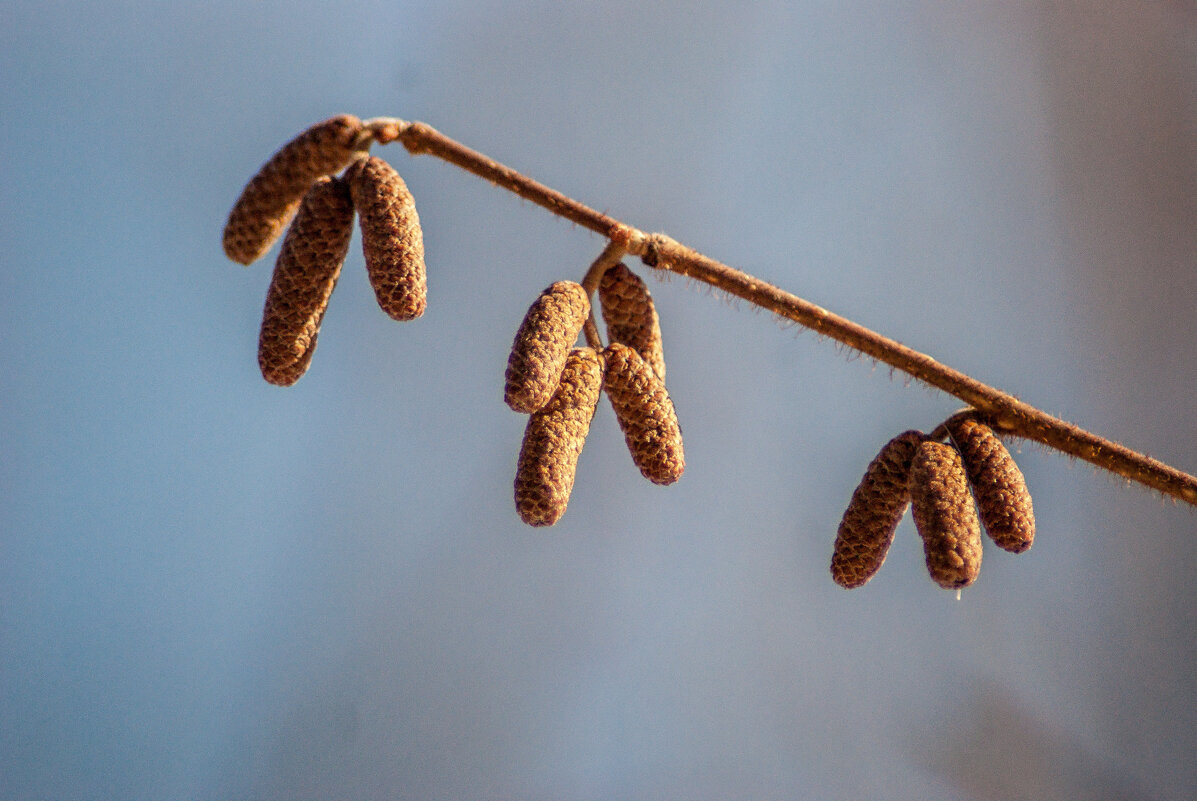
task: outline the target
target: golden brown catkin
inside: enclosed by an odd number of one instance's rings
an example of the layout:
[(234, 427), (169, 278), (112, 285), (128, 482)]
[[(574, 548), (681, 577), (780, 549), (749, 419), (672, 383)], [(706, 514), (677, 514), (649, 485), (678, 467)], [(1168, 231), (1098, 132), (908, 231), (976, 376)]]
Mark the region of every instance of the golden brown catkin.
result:
[(302, 198), (317, 178), (334, 173), (350, 163), (357, 152), (354, 148), (355, 141), (362, 130), (362, 122), (352, 115), (340, 115), (313, 125), (277, 151), (260, 169), (245, 187), (230, 213), (223, 234), (223, 246), (228, 258), (243, 264), (250, 264), (266, 252), (293, 216)]
[(337, 282), (352, 234), (353, 208), (348, 188), (341, 179), (324, 177), (318, 180), (305, 196), (283, 242), (266, 297), (259, 343), (259, 363), (263, 376), (268, 382), (283, 386), (294, 384), (308, 368), (329, 298)]
[(923, 541), (927, 567), (933, 580), (945, 589), (959, 589), (972, 583), (978, 575), (982, 557), (979, 521), (959, 452), (950, 445), (928, 440), (919, 445), (911, 462), (910, 485), (913, 518)]
[(357, 160), (345, 173), (360, 220), (364, 256), (370, 280), (380, 307), (393, 319), (404, 321), (420, 317), (426, 309), (426, 277), (422, 231), (413, 198), (399, 174), (384, 160), (372, 156)]
[(613, 343), (605, 349), (607, 368), (604, 384), (633, 460), (644, 476), (654, 483), (665, 485), (674, 483), (682, 476), (685, 464), (681, 431), (673, 404), (664, 385), (635, 349), (620, 343)]
[(567, 356), (590, 312), (590, 305), (586, 291), (581, 285), (570, 281), (559, 281), (546, 288), (529, 309), (523, 320), (514, 340), (505, 376), (505, 402), (516, 412), (533, 413), (547, 404), (556, 390)]
[(549, 403), (532, 414), (527, 425), (519, 458), (515, 483), (515, 503), (518, 514), (525, 523), (534, 526), (547, 526), (556, 523), (566, 510), (574, 482), (578, 460), (595, 411), (602, 384), (602, 362), (597, 352), (590, 348), (577, 348), (569, 353), (556, 391)]
[(909, 477), (911, 464), (915, 451), (924, 438), (923, 432), (910, 430), (896, 436), (885, 445), (869, 465), (860, 483), (854, 492), (840, 524), (834, 546), (831, 567), (832, 578), (845, 589), (863, 586), (881, 567), (894, 538), (895, 532), (910, 499)]
[(987, 425), (964, 414), (948, 419), (946, 426), (962, 457), (980, 513), (981, 521), (990, 537), (1000, 548), (1015, 553), (1021, 553), (1031, 547), (1035, 533), (1035, 523), (1031, 497), (1021, 472), (995, 432)]
[(621, 263), (605, 271), (600, 280), (598, 292), (601, 305), (601, 311), (610, 341), (622, 343), (635, 349), (652, 368), (659, 379), (665, 381), (665, 368), (659, 318), (649, 291), (641, 279)]

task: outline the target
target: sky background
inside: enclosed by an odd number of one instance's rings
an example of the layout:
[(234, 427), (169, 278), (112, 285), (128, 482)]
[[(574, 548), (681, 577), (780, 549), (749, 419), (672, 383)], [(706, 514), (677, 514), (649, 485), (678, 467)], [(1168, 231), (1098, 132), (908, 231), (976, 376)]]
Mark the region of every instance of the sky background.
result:
[(356, 235), (309, 373), (291, 389), (266, 385), (256, 368), (257, 327), (275, 253), (247, 268), (226, 261), (219, 243), (225, 215), (247, 179), (281, 143), (334, 113), (418, 119), (640, 229), (658, 230), (1071, 420), (1191, 472), (1197, 468), (1197, 11), (1191, 3), (833, 3), (213, 2), (0, 2), (0, 450), (0, 796), (7, 798), (598, 798), (1169, 799), (1197, 796), (1197, 582), (1192, 581), (1197, 513), (1034, 445), (1015, 453), (1036, 501), (1038, 542), (1017, 558), (987, 546), (980, 580), (958, 600), (929, 581), (909, 515), (881, 572), (865, 589), (842, 591), (827, 565), (840, 515), (869, 460), (898, 431), (934, 428), (959, 402), (686, 281), (647, 279), (662, 316), (670, 390), (686, 434), (687, 474), (669, 489), (649, 485), (632, 465), (608, 404), (598, 409), (566, 517), (547, 531), (520, 524), (510, 494), (524, 420), (501, 402), (506, 353), (526, 308), (548, 283), (581, 276), (604, 242), (447, 164), (392, 146), (374, 149), (404, 175), (422, 216), (429, 274), (429, 311), (417, 322), (396, 324), (374, 306)]

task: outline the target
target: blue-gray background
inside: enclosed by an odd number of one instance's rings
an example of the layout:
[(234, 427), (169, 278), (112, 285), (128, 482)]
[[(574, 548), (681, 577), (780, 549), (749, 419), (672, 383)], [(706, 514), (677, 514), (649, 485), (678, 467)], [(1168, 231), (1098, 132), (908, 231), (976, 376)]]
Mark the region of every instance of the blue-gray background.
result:
[(980, 580), (958, 601), (929, 582), (909, 518), (878, 578), (853, 593), (832, 584), (826, 568), (840, 512), (875, 449), (901, 429), (935, 426), (958, 402), (679, 279), (650, 283), (662, 314), (672, 392), (686, 428), (687, 475), (673, 488), (652, 487), (632, 468), (609, 408), (599, 408), (567, 517), (550, 531), (523, 527), (511, 507), (511, 477), (524, 421), (500, 401), (507, 348), (528, 303), (552, 280), (580, 277), (602, 241), (443, 163), (380, 147), (416, 194), (427, 246), (431, 305), (423, 320), (397, 325), (375, 308), (356, 244), (329, 310), (311, 372), (290, 390), (265, 385), (255, 363), (258, 319), (273, 257), (243, 269), (221, 255), (222, 219), (246, 179), (286, 138), (336, 112), (419, 119), (641, 229), (660, 230), (1070, 419), (1189, 470), (1197, 469), (1197, 234), (1197, 12), (1191, 3), (668, 3), (0, 2), (0, 494), (0, 796), (7, 798), (1183, 798), (1197, 794), (1195, 513), (1033, 445), (1018, 456), (1035, 496), (1040, 540), (1019, 558), (988, 548)]

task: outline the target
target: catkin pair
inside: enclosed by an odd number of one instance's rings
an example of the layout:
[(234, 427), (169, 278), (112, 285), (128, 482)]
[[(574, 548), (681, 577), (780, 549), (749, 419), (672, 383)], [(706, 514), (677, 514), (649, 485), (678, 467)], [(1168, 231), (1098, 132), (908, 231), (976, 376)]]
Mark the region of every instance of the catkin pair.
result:
[(620, 262), (607, 269), (599, 281), (598, 294), (610, 344), (606, 349), (607, 371), (604, 384), (634, 462), (644, 476), (656, 484), (671, 484), (681, 477), (685, 464), (681, 432), (672, 401), (665, 387), (665, 367), (659, 318), (650, 294), (643, 281)]

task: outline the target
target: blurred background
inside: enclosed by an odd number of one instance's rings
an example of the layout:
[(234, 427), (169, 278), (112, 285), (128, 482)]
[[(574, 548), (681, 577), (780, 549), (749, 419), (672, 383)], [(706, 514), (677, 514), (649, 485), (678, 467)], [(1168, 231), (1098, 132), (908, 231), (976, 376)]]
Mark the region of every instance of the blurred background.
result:
[(687, 475), (669, 489), (649, 485), (632, 466), (608, 403), (598, 409), (567, 516), (549, 530), (524, 527), (512, 508), (512, 475), (525, 421), (500, 400), (507, 350), (528, 304), (553, 280), (579, 278), (604, 241), (440, 161), (376, 147), (407, 179), (423, 220), (431, 301), (422, 320), (396, 324), (375, 307), (356, 236), (309, 374), (289, 390), (266, 385), (256, 368), (257, 327), (275, 253), (246, 269), (226, 260), (219, 244), (225, 215), (247, 179), (276, 148), (310, 124), (338, 113), (418, 119), (636, 227), (661, 231), (1075, 422), (1191, 472), (1197, 468), (1197, 10), (1191, 2), (605, 3), (517, 2), (0, 2), (0, 373), (0, 796), (7, 798), (597, 798), (1176, 799), (1197, 795), (1196, 513), (1035, 445), (1016, 454), (1036, 500), (1038, 543), (1018, 558), (988, 547), (979, 581), (958, 600), (929, 581), (909, 516), (881, 573), (864, 589), (842, 591), (827, 574), (832, 542), (848, 497), (880, 445), (905, 428), (934, 428), (959, 402), (684, 280), (648, 279), (662, 318), (671, 389), (686, 435)]

